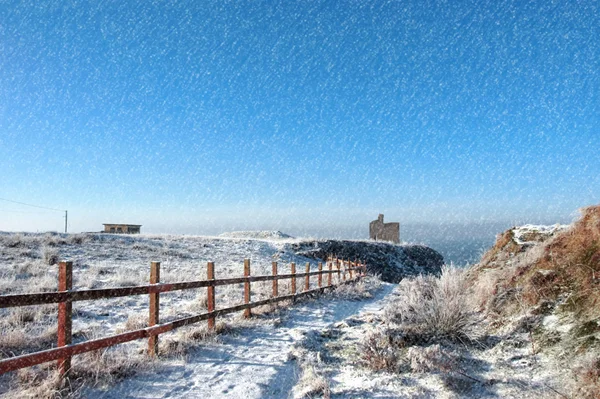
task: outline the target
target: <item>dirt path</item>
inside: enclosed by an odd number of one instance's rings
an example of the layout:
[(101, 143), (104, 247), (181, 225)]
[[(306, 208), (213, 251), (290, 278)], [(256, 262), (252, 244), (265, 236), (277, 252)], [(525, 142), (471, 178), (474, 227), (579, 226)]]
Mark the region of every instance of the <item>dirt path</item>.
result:
[(84, 396), (91, 398), (174, 398), (178, 397), (195, 398), (241, 398), (245, 399), (260, 398), (288, 398), (298, 378), (297, 364), (289, 359), (289, 354), (292, 348), (302, 337), (304, 332), (311, 330), (320, 330), (359, 313), (377, 311), (383, 306), (386, 297), (396, 285), (385, 284), (375, 293), (373, 298), (359, 301), (353, 300), (344, 300), (320, 299), (294, 306), (283, 318), (283, 322), (276, 327), (269, 324), (246, 329), (236, 334), (224, 335), (218, 344), (201, 347), (188, 355), (187, 361), (177, 360), (165, 360), (155, 372), (141, 374), (120, 383), (106, 392), (89, 389)]

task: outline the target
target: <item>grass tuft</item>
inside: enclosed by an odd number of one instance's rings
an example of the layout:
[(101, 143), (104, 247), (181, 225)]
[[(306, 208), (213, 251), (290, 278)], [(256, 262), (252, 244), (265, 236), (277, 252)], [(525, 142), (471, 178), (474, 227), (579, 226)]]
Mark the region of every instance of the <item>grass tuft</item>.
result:
[(471, 299), (469, 298), (467, 281), (464, 270), (449, 266), (443, 266), (440, 277), (428, 276), (420, 276), (402, 281), (397, 288), (398, 296), (386, 310), (386, 318), (393, 323), (398, 324), (401, 328), (414, 334), (426, 337), (446, 337), (460, 340), (464, 339), (477, 340), (481, 334), (480, 324), (481, 320), (479, 315), (474, 311)]

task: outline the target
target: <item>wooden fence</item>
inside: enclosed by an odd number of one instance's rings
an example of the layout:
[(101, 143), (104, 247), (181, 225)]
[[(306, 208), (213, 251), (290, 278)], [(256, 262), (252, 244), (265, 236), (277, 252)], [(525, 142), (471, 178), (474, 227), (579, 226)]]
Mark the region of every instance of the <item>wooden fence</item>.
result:
[[(328, 268), (323, 270), (323, 263), (318, 263), (318, 271), (310, 271), (310, 264), (306, 263), (305, 273), (297, 273), (295, 263), (291, 263), (291, 274), (278, 274), (278, 262), (272, 262), (272, 275), (251, 276), (249, 259), (244, 259), (244, 277), (235, 278), (215, 279), (213, 262), (207, 263), (207, 280), (190, 281), (174, 283), (160, 283), (160, 262), (151, 262), (150, 285), (115, 288), (72, 290), (72, 262), (59, 262), (58, 292), (49, 292), (34, 294), (17, 294), (0, 296), (0, 308), (58, 303), (58, 328), (57, 347), (50, 349), (0, 360), (0, 374), (22, 368), (57, 360), (57, 367), (62, 377), (66, 376), (71, 367), (71, 356), (100, 349), (143, 338), (148, 338), (148, 354), (153, 357), (158, 353), (158, 335), (177, 328), (206, 320), (210, 329), (214, 329), (216, 317), (244, 310), (244, 317), (250, 317), (252, 308), (288, 300), (293, 300), (356, 280), (366, 274), (366, 264), (333, 258), (329, 258), (326, 263)], [(149, 294), (149, 316), (148, 327), (103, 338), (72, 344), (72, 303), (76, 301), (93, 300), (129, 296)], [(207, 287), (207, 312), (161, 324), (159, 320), (160, 308), (160, 293), (193, 289)], [(217, 310), (215, 302), (215, 287), (244, 283), (243, 304)], [(272, 281), (272, 296), (268, 299), (251, 302), (251, 282)], [(279, 295), (278, 280), (291, 279), (291, 289), (289, 294)], [(297, 292), (297, 277), (304, 278), (304, 291)], [(317, 289), (310, 289), (310, 276), (317, 276)], [(325, 285), (323, 280), (324, 276), (328, 277)], [(332, 283), (335, 277), (336, 284)]]

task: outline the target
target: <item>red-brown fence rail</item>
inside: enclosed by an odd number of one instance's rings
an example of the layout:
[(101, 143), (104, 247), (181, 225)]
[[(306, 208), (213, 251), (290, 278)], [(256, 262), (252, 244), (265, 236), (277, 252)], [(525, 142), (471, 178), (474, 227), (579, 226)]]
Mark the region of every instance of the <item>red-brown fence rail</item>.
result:
[[(36, 294), (20, 294), (0, 296), (0, 308), (58, 303), (58, 334), (57, 347), (50, 349), (0, 360), (0, 374), (26, 367), (56, 360), (60, 375), (66, 376), (71, 366), (71, 356), (104, 348), (139, 339), (148, 338), (148, 354), (153, 357), (158, 351), (158, 336), (173, 329), (207, 320), (209, 329), (214, 329), (216, 317), (244, 310), (244, 317), (250, 317), (252, 308), (288, 300), (294, 300), (323, 291), (358, 279), (366, 274), (366, 265), (360, 262), (330, 258), (327, 261), (328, 269), (323, 269), (322, 263), (318, 263), (318, 271), (311, 271), (308, 262), (304, 273), (296, 273), (296, 263), (291, 263), (291, 274), (278, 274), (278, 262), (272, 262), (272, 275), (250, 276), (250, 260), (244, 260), (244, 277), (219, 279), (214, 279), (214, 262), (207, 262), (207, 280), (203, 280), (174, 283), (160, 283), (160, 262), (151, 262), (150, 285), (115, 288), (80, 290), (72, 290), (72, 262), (60, 262), (59, 271), (58, 292), (48, 292)], [(114, 298), (135, 295), (150, 295), (148, 327), (108, 337), (72, 344), (72, 303), (78, 301)], [(160, 324), (160, 293), (207, 287), (207, 304), (208, 312)], [(239, 305), (216, 310), (215, 305), (215, 287), (244, 283), (244, 302)], [(269, 299), (251, 302), (251, 282), (272, 281), (272, 295)], [(279, 296), (278, 280), (291, 279), (291, 293)], [(298, 277), (305, 278), (304, 292), (296, 293), (296, 281)], [(310, 276), (317, 276), (318, 288), (310, 289)], [(323, 285), (323, 275), (327, 275), (327, 285)], [(332, 282), (336, 275), (336, 284)]]

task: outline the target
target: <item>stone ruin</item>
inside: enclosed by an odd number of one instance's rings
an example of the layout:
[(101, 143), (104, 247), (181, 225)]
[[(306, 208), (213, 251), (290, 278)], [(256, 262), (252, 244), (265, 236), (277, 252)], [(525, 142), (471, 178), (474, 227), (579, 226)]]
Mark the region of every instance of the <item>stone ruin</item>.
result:
[(379, 213), (378, 219), (370, 222), (369, 229), (370, 239), (378, 241), (386, 241), (396, 243), (400, 243), (400, 223), (396, 222), (384, 223), (384, 215)]

